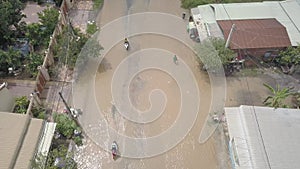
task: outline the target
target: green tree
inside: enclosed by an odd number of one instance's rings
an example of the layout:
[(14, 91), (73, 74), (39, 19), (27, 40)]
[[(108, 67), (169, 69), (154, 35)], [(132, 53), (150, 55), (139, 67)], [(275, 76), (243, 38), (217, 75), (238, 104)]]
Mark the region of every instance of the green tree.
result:
[(215, 72), (226, 69), (228, 64), (232, 61), (235, 56), (235, 52), (227, 48), (225, 48), (225, 42), (223, 39), (217, 38), (212, 38), (208, 40), (207, 40), (200, 44), (195, 47), (196, 52), (199, 59), (202, 64), (204, 64), (205, 69)]
[(41, 119), (45, 119), (46, 117), (46, 110), (44, 108), (34, 107), (31, 109), (32, 116), (35, 118)]
[(276, 59), (278, 63), (282, 66), (286, 66), (290, 69), (296, 65), (300, 63), (300, 46), (294, 47), (291, 46), (286, 49), (287, 50), (282, 51), (279, 53), (279, 57)]
[(223, 39), (217, 38), (212, 38), (211, 41), (216, 50), (217, 50), (219, 58), (220, 58), (222, 63), (224, 66), (229, 64), (235, 57), (236, 55), (234, 51), (228, 48), (225, 48), (225, 41)]
[(89, 38), (85, 35), (79, 32), (79, 30), (74, 30), (70, 27), (68, 30), (67, 26), (63, 31), (61, 35), (59, 35), (57, 39), (57, 43), (54, 48), (55, 48), (55, 52), (54, 53), (55, 57), (62, 61), (70, 67), (68, 68), (74, 68), (75, 65), (78, 57), (83, 47), (86, 43), (88, 39)]
[(62, 161), (66, 161), (66, 158), (68, 150), (66, 146), (62, 144), (61, 144), (56, 148), (52, 149), (49, 153), (47, 162), (46, 167), (47, 169), (52, 168), (59, 168), (55, 166), (54, 167), (54, 163), (57, 158), (58, 158)]
[(274, 88), (271, 86), (267, 84), (262, 84), (273, 94), (269, 96), (262, 102), (267, 106), (276, 108), (283, 107), (288, 107), (284, 102), (287, 97), (293, 94), (291, 91), (291, 88), (282, 88), (282, 90), (278, 84), (277, 83), (276, 88)]
[(40, 22), (43, 27), (43, 36), (48, 38), (51, 34), (52, 35), (55, 28), (57, 24), (58, 20), (59, 13), (57, 9), (49, 7), (48, 8), (44, 10), (40, 13), (38, 13), (38, 15)]
[(22, 8), (23, 10), (24, 4), (18, 0), (0, 0), (0, 23), (1, 21), (0, 28), (0, 44), (2, 45), (2, 49), (5, 46), (10, 44), (19, 33), (20, 24), (21, 19), (26, 16), (21, 12)]
[(20, 52), (15, 50), (11, 47), (9, 47), (7, 51), (0, 50), (0, 69), (3, 71), (8, 72), (8, 68), (11, 67), (14, 69), (15, 69), (21, 66), (22, 64), (20, 56), (21, 56)]
[(17, 98), (16, 97), (14, 111), (16, 113), (25, 114), (29, 105), (29, 101), (26, 96), (22, 96)]
[(28, 25), (27, 26), (25, 35), (29, 40), (30, 38), (30, 43), (33, 47), (35, 51), (36, 50), (38, 46), (44, 46), (46, 44), (44, 40), (43, 39), (42, 30), (42, 26), (38, 23), (33, 23)]
[(40, 153), (38, 154), (37, 154), (35, 158), (31, 161), (31, 168), (34, 169), (43, 169), (45, 168), (45, 164), (46, 160), (47, 157), (43, 155)]
[(32, 77), (36, 77), (38, 73), (38, 71), (37, 67), (42, 65), (43, 63), (43, 56), (39, 54), (35, 53), (31, 53), (26, 60), (27, 64), (26, 67), (26, 71), (31, 74)]
[(93, 10), (94, 9), (95, 10), (99, 9), (102, 4), (103, 4), (103, 0), (94, 0)]
[(92, 35), (96, 32), (97, 32), (98, 28), (95, 22), (94, 21), (92, 22), (87, 24), (87, 31), (86, 29), (87, 34), (91, 36)]
[(64, 114), (60, 114), (56, 113), (54, 115), (54, 119), (57, 124), (56, 128), (58, 132), (62, 134), (64, 136), (70, 139), (73, 136), (74, 132), (75, 129), (79, 129), (79, 128), (75, 122), (75, 121), (71, 119), (68, 115)]

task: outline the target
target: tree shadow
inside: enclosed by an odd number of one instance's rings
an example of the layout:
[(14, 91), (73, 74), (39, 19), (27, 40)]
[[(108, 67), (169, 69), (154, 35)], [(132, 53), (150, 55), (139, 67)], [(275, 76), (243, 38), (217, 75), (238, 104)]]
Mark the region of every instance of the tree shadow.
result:
[(112, 69), (111, 63), (108, 62), (106, 58), (103, 58), (103, 59), (100, 64), (98, 68), (98, 73), (103, 73), (107, 70)]

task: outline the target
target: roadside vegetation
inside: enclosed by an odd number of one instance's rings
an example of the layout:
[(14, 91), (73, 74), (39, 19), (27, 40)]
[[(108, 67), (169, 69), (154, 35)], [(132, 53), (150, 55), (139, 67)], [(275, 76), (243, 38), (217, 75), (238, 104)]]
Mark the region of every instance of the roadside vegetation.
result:
[(94, 0), (93, 8), (94, 10), (98, 10), (102, 5), (103, 4), (103, 0)]
[(267, 106), (277, 108), (300, 108), (300, 95), (299, 91), (293, 91), (293, 88), (291, 87), (288, 88), (279, 86), (278, 84), (274, 87), (271, 86), (267, 84), (263, 84), (269, 91), (271, 93), (268, 97), (267, 96), (263, 102), (265, 106)]
[(237, 3), (254, 2), (261, 2), (264, 0), (181, 0), (182, 6), (183, 8), (188, 9), (196, 7), (200, 5), (210, 4), (215, 3)]
[(4, 77), (9, 76), (17, 76), (23, 78), (35, 78), (37, 75), (37, 67), (43, 64), (44, 53), (48, 46), (50, 38), (57, 23), (59, 14), (57, 9), (49, 7), (42, 12), (37, 14), (41, 22), (37, 23), (27, 24), (20, 20), (26, 16), (20, 11), (25, 7), (25, 1), (12, 0), (10, 1), (5, 1), (0, 4), (0, 18), (1, 22), (0, 31), (0, 76)]
[(87, 31), (86, 29), (87, 34), (91, 36), (92, 35), (99, 30), (98, 29), (98, 28), (95, 22), (93, 20), (92, 22), (88, 22), (87, 27)]
[(212, 38), (208, 41), (206, 41), (196, 46), (195, 49), (197, 53), (198, 59), (200, 65), (200, 69), (213, 72), (225, 71), (225, 74), (227, 74), (231, 71), (230, 66), (231, 61), (235, 58), (236, 54), (231, 49), (227, 48), (225, 48), (225, 42), (223, 39), (217, 38)]
[(20, 96), (22, 97), (17, 97), (15, 100), (15, 106), (13, 111), (14, 113), (25, 114), (29, 105), (29, 101), (26, 96)]
[[(69, 69), (73, 69), (75, 67), (76, 61), (80, 53), (82, 48), (88, 40), (88, 36), (81, 33), (78, 29), (74, 29), (70, 26), (71, 27), (65, 27), (60, 35), (57, 36), (56, 40), (57, 42), (54, 48), (53, 52), (56, 63), (61, 64), (68, 65)], [(62, 65), (57, 65), (60, 66)]]
[(282, 70), (283, 71), (290, 74), (294, 73), (294, 72), (296, 68), (298, 64), (299, 66), (300, 60), (300, 46), (294, 47), (289, 46), (286, 50), (284, 50), (279, 53), (279, 57), (276, 58), (276, 61)]
[[(30, 102), (27, 98), (26, 96), (20, 96), (15, 99), (15, 104), (13, 112), (15, 113), (24, 114), (26, 113)], [(46, 110), (44, 108), (36, 106), (33, 106), (31, 110), (31, 114), (33, 118), (44, 119), (48, 118), (47, 117), (46, 114)]]

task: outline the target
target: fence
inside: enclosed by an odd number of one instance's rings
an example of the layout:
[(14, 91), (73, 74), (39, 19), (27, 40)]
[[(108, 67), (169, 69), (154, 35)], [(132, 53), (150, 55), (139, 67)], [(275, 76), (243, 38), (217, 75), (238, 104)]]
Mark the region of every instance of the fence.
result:
[(67, 24), (68, 24), (67, 15), (70, 8), (72, 8), (74, 1), (72, 2), (69, 0), (63, 0), (62, 4), (60, 8), (60, 12), (57, 25), (51, 37), (50, 36), (50, 40), (48, 48), (45, 52), (45, 57), (42, 65), (38, 67), (38, 74), (36, 78), (36, 81), (34, 89), (31, 96), (30, 103), (27, 110), (26, 114), (30, 113), (32, 108), (34, 104), (41, 104), (40, 100), (41, 94), (43, 91), (46, 85), (46, 84), (48, 80), (49, 82), (50, 78), (47, 68), (54, 64), (54, 53), (53, 55), (54, 46), (56, 43), (56, 39), (58, 35), (62, 32), (63, 27)]

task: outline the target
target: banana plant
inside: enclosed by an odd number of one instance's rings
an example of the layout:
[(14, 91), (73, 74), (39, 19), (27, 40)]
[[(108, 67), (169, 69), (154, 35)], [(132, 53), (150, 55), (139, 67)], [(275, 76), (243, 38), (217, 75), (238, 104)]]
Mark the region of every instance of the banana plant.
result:
[(278, 108), (286, 108), (289, 106), (284, 103), (284, 102), (287, 97), (293, 94), (292, 89), (293, 88), (279, 88), (281, 87), (277, 84), (275, 88), (267, 84), (262, 84), (273, 94), (269, 96), (263, 101), (264, 105), (271, 107)]

